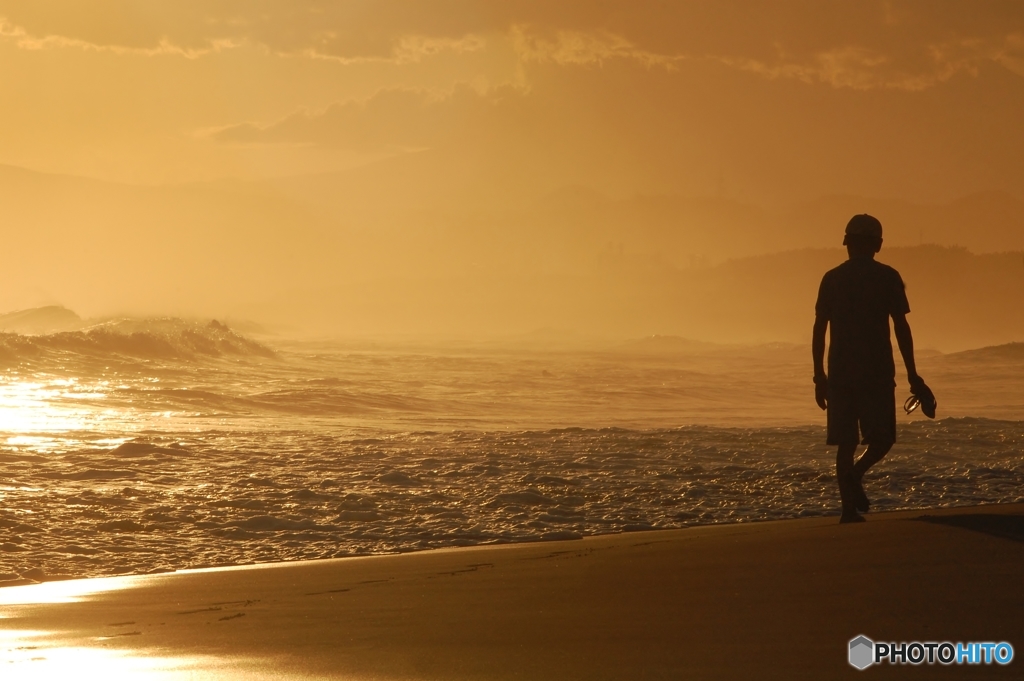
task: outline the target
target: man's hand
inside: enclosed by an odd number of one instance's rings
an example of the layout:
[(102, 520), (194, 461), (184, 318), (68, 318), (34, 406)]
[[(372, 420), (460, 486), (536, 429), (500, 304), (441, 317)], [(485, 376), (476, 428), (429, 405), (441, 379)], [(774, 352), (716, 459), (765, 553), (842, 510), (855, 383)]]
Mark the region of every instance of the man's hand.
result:
[(828, 381), (826, 376), (823, 375), (814, 377), (815, 389), (815, 400), (820, 409), (826, 410), (827, 408)]
[(829, 323), (828, 316), (816, 315), (812, 335), (812, 356), (814, 364), (815, 401), (822, 410), (827, 409), (827, 400), (828, 382), (824, 364), (826, 331)]
[(933, 393), (920, 376), (914, 373), (908, 376), (911, 392), (919, 401), (923, 413), (929, 418), (935, 418), (937, 403)]

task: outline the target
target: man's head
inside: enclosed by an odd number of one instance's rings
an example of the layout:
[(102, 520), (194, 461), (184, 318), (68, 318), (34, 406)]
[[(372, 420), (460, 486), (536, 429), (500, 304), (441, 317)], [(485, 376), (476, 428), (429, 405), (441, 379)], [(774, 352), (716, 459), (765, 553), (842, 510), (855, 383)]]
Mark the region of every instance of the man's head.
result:
[(865, 214), (859, 214), (851, 218), (846, 227), (843, 244), (847, 246), (848, 252), (851, 257), (865, 256), (870, 257), (881, 250), (882, 240), (882, 226), (879, 220), (872, 216)]

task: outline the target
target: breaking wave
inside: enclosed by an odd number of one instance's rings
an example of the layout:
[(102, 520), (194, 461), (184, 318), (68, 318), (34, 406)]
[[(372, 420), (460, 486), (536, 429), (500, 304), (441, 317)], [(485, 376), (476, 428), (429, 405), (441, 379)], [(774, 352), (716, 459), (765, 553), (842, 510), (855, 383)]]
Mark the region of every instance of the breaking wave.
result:
[(195, 322), (174, 318), (122, 319), (104, 322), (82, 330), (35, 335), (25, 335), (9, 332), (0, 332), (0, 363), (8, 364), (26, 361), (62, 358), (71, 355), (93, 358), (120, 356), (137, 359), (183, 360), (201, 358), (254, 356), (272, 358), (276, 356), (273, 350), (234, 331), (216, 320), (205, 323)]

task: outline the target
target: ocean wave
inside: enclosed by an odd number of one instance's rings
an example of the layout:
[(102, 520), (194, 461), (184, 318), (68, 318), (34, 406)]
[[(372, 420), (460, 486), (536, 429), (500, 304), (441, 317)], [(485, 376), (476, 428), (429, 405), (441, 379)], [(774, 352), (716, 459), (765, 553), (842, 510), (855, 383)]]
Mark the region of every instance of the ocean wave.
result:
[(21, 361), (63, 359), (68, 355), (96, 358), (119, 356), (147, 360), (184, 360), (200, 358), (239, 357), (253, 356), (273, 359), (277, 355), (273, 350), (232, 330), (215, 319), (205, 324), (176, 318), (158, 318), (153, 319), (121, 319), (104, 322), (82, 330), (33, 335), (24, 335), (12, 332), (0, 332), (0, 362), (11, 364)]
[[(278, 431), (177, 433), (172, 436), (150, 435), (112, 447), (85, 447), (52, 453), (40, 461), (5, 460), (7, 482), (0, 511), (0, 574), (35, 579), (32, 574), (92, 576), (270, 561), (306, 559), (479, 544), (578, 538), (595, 534), (836, 514), (840, 508), (834, 478), (834, 451), (824, 445), (824, 428), (725, 428), (695, 426), (675, 429), (631, 430), (621, 428), (390, 434), (380, 438)], [(866, 484), (874, 509), (891, 510), (1024, 501), (1024, 423), (973, 418), (901, 424), (897, 448), (869, 474)]]

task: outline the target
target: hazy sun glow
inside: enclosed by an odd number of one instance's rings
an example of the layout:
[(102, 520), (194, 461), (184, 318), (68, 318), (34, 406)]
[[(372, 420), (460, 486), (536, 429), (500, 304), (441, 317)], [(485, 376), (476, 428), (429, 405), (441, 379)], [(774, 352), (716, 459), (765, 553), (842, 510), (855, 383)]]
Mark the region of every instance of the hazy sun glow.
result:
[[(0, 3), (0, 203), (4, 208), (6, 246), (0, 312), (59, 303), (88, 318), (126, 313), (247, 319), (292, 333), (485, 337), (551, 328), (622, 337), (671, 334), (713, 341), (807, 340), (806, 320), (821, 267), (841, 256), (842, 227), (853, 213), (870, 212), (885, 224), (885, 247), (962, 246), (971, 253), (924, 250), (891, 256), (916, 291), (910, 300), (935, 348), (963, 348), (1008, 341), (1024, 329), (1023, 312), (1007, 321), (973, 300), (1015, 303), (1022, 273), (1020, 256), (998, 261), (972, 256), (1024, 249), (1024, 96), (1024, 15), (1016, 3), (945, 3), (940, 11), (923, 2), (719, 2), (631, 3), (459, 0), (432, 11), (411, 0), (145, 3), (137, 0), (86, 6), (69, 0)], [(722, 268), (723, 261), (826, 247), (834, 254), (799, 253)]]

